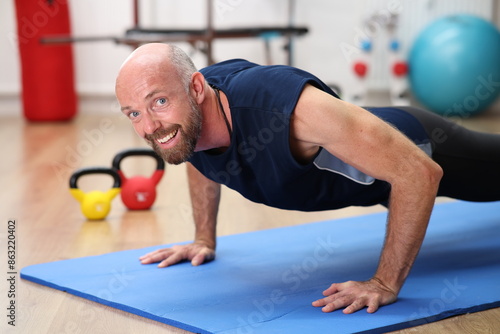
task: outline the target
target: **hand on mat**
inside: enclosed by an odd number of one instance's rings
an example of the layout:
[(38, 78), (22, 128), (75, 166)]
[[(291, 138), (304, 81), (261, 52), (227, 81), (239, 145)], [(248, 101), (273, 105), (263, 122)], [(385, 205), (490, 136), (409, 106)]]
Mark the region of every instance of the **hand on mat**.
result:
[(195, 266), (199, 265), (205, 262), (209, 262), (215, 258), (215, 250), (204, 245), (203, 243), (194, 243), (183, 245), (175, 245), (170, 248), (160, 249), (142, 256), (139, 258), (142, 264), (148, 264), (160, 262), (158, 267), (163, 268), (184, 261), (191, 261), (192, 265)]
[(373, 278), (363, 282), (350, 281), (343, 283), (335, 283), (323, 292), (324, 298), (315, 301), (311, 304), (316, 307), (323, 307), (322, 312), (330, 312), (345, 307), (343, 314), (350, 314), (368, 306), (367, 313), (374, 313), (381, 306), (395, 302), (397, 298), (397, 294), (392, 290), (386, 286), (378, 279)]

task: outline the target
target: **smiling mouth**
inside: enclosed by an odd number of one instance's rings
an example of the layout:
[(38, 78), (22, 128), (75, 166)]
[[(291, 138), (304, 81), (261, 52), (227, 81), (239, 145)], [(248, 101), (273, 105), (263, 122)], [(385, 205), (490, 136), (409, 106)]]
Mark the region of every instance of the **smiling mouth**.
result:
[(161, 144), (164, 144), (168, 142), (174, 138), (177, 134), (178, 133), (178, 129), (175, 130), (169, 133), (163, 137), (161, 138), (157, 138), (156, 141)]

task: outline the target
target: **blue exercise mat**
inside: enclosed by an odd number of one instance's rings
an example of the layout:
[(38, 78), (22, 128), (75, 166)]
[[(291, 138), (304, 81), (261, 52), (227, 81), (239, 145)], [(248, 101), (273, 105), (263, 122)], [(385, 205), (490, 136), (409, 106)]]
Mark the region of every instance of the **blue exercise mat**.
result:
[(500, 306), (500, 203), (479, 203), (454, 202), (436, 205), (423, 247), (396, 303), (383, 307), (373, 315), (363, 310), (347, 316), (340, 312), (324, 313), (311, 305), (332, 282), (369, 279), (375, 271), (385, 231), (386, 214), (376, 214), (222, 237), (218, 239), (217, 260), (198, 267), (184, 263), (160, 270), (154, 265), (140, 265), (138, 257), (159, 247), (133, 250), (35, 265), (24, 268), (21, 273), (22, 278), (148, 318), (197, 333), (319, 333), (325, 331), (339, 333), (386, 332), (431, 322), (455, 315), (478, 311)]

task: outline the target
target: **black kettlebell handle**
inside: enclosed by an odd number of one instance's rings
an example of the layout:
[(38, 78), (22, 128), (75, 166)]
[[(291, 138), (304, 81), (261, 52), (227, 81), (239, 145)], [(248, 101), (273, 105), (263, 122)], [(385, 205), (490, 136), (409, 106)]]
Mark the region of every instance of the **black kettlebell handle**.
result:
[(71, 175), (69, 183), (71, 189), (77, 189), (77, 182), (80, 177), (85, 175), (94, 174), (107, 174), (113, 177), (114, 181), (113, 188), (121, 188), (121, 179), (118, 173), (114, 169), (106, 167), (88, 167), (86, 168), (82, 168), (77, 170)]
[(157, 153), (150, 149), (144, 148), (137, 148), (135, 149), (130, 149), (124, 150), (118, 153), (114, 158), (112, 163), (112, 167), (119, 171), (121, 170), (120, 165), (122, 160), (130, 156), (149, 156), (154, 158), (157, 162), (157, 166), (156, 170), (165, 170), (165, 162)]

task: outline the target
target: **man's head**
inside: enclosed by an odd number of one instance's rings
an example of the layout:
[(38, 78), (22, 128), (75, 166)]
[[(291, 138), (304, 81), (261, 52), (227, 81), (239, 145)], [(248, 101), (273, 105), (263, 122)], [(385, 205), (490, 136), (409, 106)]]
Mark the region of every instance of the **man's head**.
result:
[(179, 48), (171, 45), (156, 43), (152, 43), (139, 47), (126, 59), (119, 72), (116, 82), (116, 95), (121, 107), (122, 112), (131, 120), (135, 130), (166, 162), (173, 164), (178, 164), (187, 160), (194, 151), (201, 132), (202, 115), (199, 105), (202, 99), (193, 88), (193, 80), (196, 76), (196, 69), (190, 58)]

